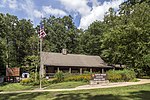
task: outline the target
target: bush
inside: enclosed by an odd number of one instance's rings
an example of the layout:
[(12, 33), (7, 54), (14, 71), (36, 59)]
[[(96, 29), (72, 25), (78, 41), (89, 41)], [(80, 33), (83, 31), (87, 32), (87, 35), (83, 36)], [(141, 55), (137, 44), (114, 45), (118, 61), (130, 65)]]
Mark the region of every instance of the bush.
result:
[(64, 73), (61, 71), (60, 71), (56, 73), (54, 77), (56, 78), (58, 82), (62, 82), (64, 79)]
[(111, 70), (107, 72), (107, 79), (112, 82), (115, 82), (126, 81), (126, 82), (134, 80), (136, 77), (135, 72), (133, 70), (129, 70), (125, 69), (123, 70)]
[(115, 71), (111, 70), (107, 72), (107, 79), (112, 82), (122, 81), (121, 80), (122, 76), (121, 75), (119, 72), (120, 71)]
[[(35, 77), (38, 82), (39, 78), (39, 73), (31, 72), (30, 73), (30, 78), (34, 83), (35, 81)], [(36, 78), (35, 76), (36, 73)]]
[(80, 81), (89, 82), (91, 79), (91, 75), (89, 74), (84, 74), (80, 75), (76, 75), (70, 76), (65, 78), (64, 81)]
[(63, 73), (65, 79), (65, 77), (68, 77), (74, 75), (70, 73)]
[(92, 72), (86, 71), (82, 72), (85, 74), (92, 74)]
[(21, 79), (20, 84), (25, 85), (29, 84), (31, 81), (31, 79), (29, 78), (27, 78), (22, 80)]
[(122, 80), (126, 81), (130, 81), (135, 79), (136, 75), (134, 71), (133, 70), (129, 70), (125, 69), (124, 70), (120, 72), (122, 76)]
[(150, 79), (150, 76), (143, 76), (140, 78), (145, 79)]
[(53, 84), (61, 82), (56, 78), (52, 78), (51, 80), (48, 80), (49, 84)]

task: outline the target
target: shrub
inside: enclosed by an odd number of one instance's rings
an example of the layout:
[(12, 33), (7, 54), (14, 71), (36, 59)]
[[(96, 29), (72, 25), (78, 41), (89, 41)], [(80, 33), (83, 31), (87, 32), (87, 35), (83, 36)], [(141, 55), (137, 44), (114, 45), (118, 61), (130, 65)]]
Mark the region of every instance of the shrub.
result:
[[(39, 73), (31, 72), (30, 73), (30, 78), (34, 83), (35, 79), (35, 77), (38, 82), (39, 78)], [(35, 76), (36, 73), (36, 77)]]
[(50, 80), (48, 80), (49, 84), (59, 83), (60, 82), (57, 78), (53, 78)]
[(61, 71), (60, 71), (56, 73), (54, 77), (59, 81), (57, 82), (62, 82), (64, 79), (64, 73)]
[(64, 81), (80, 81), (89, 82), (90, 78), (91, 80), (91, 75), (89, 74), (83, 74), (81, 75), (76, 75), (70, 76), (65, 78)]
[(107, 72), (107, 79), (112, 82), (114, 82), (121, 81), (121, 77), (122, 78), (120, 73), (118, 72), (120, 71), (115, 71), (111, 70)]
[(111, 70), (107, 72), (107, 79), (112, 82), (116, 82), (125, 81), (130, 81), (134, 80), (136, 76), (134, 71), (133, 70), (129, 70), (125, 69), (123, 70)]
[(31, 79), (29, 78), (27, 78), (22, 80), (21, 79), (20, 84), (25, 85), (29, 84), (31, 81)]
[(145, 79), (150, 79), (150, 76), (143, 76), (140, 78)]
[(86, 71), (82, 72), (85, 74), (92, 74), (92, 72)]
[(63, 73), (65, 79), (65, 77), (68, 77), (74, 75), (70, 73)]
[(136, 76), (135, 72), (132, 70), (123, 69), (125, 70), (121, 71), (122, 78), (124, 81), (128, 81), (133, 80)]
[(139, 78), (143, 78), (141, 77), (146, 75), (145, 74), (144, 70), (143, 70), (139, 68), (137, 68), (136, 70), (135, 68), (136, 76)]

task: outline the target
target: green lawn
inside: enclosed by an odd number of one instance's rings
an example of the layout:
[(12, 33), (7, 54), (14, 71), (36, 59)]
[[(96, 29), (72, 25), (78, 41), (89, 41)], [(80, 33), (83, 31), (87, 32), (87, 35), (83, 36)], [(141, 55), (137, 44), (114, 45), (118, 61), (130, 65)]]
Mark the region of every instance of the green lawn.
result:
[(30, 90), (36, 87), (30, 86), (22, 85), (19, 83), (7, 83), (9, 84), (6, 83), (2, 85), (0, 85), (0, 91), (12, 91), (25, 90)]
[(46, 87), (48, 88), (45, 89), (60, 89), (71, 88), (75, 88), (75, 87), (88, 84), (87, 82), (61, 82), (63, 83), (52, 84)]
[(85, 90), (77, 91), (59, 92), (52, 92), (30, 93), (22, 93), (4, 94), (0, 94), (0, 100), (150, 100), (150, 84), (146, 84), (144, 85), (139, 85), (123, 87), (111, 88), (105, 89), (101, 89)]
[[(18, 83), (8, 83), (10, 84), (6, 84), (0, 85), (0, 91), (11, 91), (26, 90), (32, 90), (39, 87), (40, 86), (34, 86), (30, 85), (32, 86), (26, 85), (22, 85)], [(60, 83), (52, 84), (49, 85), (47, 84), (43, 86), (42, 84), (42, 87), (47, 87), (44, 89), (60, 89), (71, 88), (75, 88), (75, 87), (88, 84), (87, 82), (64, 82)]]

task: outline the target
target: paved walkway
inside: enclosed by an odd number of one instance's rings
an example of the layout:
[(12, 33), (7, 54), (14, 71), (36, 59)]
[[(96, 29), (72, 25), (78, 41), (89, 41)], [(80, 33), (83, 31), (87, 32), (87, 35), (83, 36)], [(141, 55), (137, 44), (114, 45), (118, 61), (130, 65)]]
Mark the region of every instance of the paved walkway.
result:
[(109, 83), (105, 84), (107, 83), (103, 84), (91, 85), (87, 85), (79, 86), (75, 88), (65, 89), (54, 89), (42, 90), (44, 89), (31, 90), (17, 91), (4, 92), (0, 92), (0, 94), (16, 93), (33, 92), (44, 92), (59, 91), (66, 91), (81, 90), (93, 89), (104, 88), (118, 87), (125, 86), (136, 85), (150, 83), (150, 79), (138, 79), (141, 81), (137, 82), (121, 82), (113, 83)]

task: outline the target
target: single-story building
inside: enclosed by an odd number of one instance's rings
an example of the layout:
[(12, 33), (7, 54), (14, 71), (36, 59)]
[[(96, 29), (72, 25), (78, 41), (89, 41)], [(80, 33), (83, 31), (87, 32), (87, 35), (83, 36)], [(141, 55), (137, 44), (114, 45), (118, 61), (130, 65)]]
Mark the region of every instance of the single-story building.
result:
[(41, 53), (42, 67), (43, 71), (42, 69), (42, 75), (51, 76), (55, 74), (55, 73), (59, 71), (72, 73), (77, 74), (81, 74), (86, 71), (91, 72), (95, 72), (104, 73), (108, 70), (114, 68), (111, 66), (107, 66), (107, 64), (102, 60), (100, 56), (83, 55), (79, 54), (67, 54), (66, 51), (65, 52), (59, 53), (47, 52), (43, 52)]

